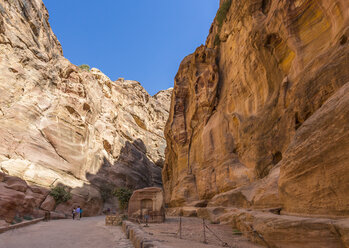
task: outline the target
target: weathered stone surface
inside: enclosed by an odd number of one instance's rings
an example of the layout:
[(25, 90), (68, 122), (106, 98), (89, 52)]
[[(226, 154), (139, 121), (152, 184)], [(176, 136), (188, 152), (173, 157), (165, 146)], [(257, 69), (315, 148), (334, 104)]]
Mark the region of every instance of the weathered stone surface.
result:
[(100, 194), (98, 190), (94, 187), (90, 185), (86, 185), (81, 188), (74, 188), (71, 192), (72, 198), (66, 202), (60, 204), (55, 208), (55, 212), (63, 213), (67, 216), (71, 217), (73, 208), (80, 207), (83, 211), (82, 215), (86, 217), (89, 216), (94, 216), (100, 214), (103, 205), (100, 199)]
[(68, 217), (67, 215), (63, 213), (51, 212), (50, 213), (50, 219), (54, 220), (59, 219), (64, 219)]
[(7, 177), (5, 183), (6, 181), (6, 188), (11, 189), (16, 191), (25, 192), (27, 191), (28, 186), (26, 182), (16, 177), (12, 177), (14, 176), (10, 177)]
[(154, 240), (154, 238), (144, 231), (137, 225), (129, 221), (123, 221), (122, 224), (122, 229), (126, 236), (132, 243), (136, 248), (168, 248), (170, 247), (166, 245), (161, 242)]
[(122, 224), (122, 219), (120, 215), (107, 215), (105, 218), (105, 225), (108, 226), (117, 226)]
[(279, 179), (280, 167), (274, 167), (268, 176), (262, 179), (226, 192), (215, 195), (208, 203), (208, 207), (227, 207), (248, 208), (252, 207), (256, 209), (271, 208), (281, 208), (283, 205), (279, 198), (278, 183)]
[(53, 211), (55, 207), (56, 202), (55, 202), (54, 198), (50, 195), (49, 194), (41, 205), (40, 208), (44, 210), (51, 211)]
[[(323, 1), (304, 0), (295, 2), (285, 1), (232, 1), (231, 6), (221, 3), (222, 8), (227, 7), (227, 14), (221, 18), (223, 12), (219, 11), (210, 31), (206, 44), (184, 59), (176, 76), (169, 118), (165, 131), (168, 146), (163, 176), (166, 202), (172, 207), (187, 205), (199, 200), (213, 200), (208, 204), (254, 208), (272, 208), (285, 206), (285, 210), (302, 214), (317, 214), (347, 216), (349, 198), (343, 194), (348, 188), (347, 120), (345, 107), (349, 104), (338, 97), (332, 100), (332, 112), (323, 106), (327, 100), (337, 92), (344, 91), (344, 86), (349, 80), (349, 50), (347, 42), (348, 30), (348, 3), (339, 0)], [(307, 124), (315, 113), (318, 117), (317, 124)], [(316, 149), (313, 160), (305, 156)], [(327, 138), (336, 134), (339, 143)], [(295, 202), (304, 196), (299, 205)], [(332, 180), (338, 176), (338, 183)], [(300, 174), (300, 179), (292, 180)], [(335, 106), (341, 109), (334, 112)], [(279, 173), (283, 178), (279, 181)]]
[[(141, 189), (134, 191), (129, 201), (128, 206), (128, 215), (129, 219), (134, 220), (139, 220), (144, 222), (155, 223), (159, 223), (164, 222), (165, 218), (164, 200), (162, 188), (152, 187)], [(147, 215), (150, 218), (146, 218)]]
[[(17, 177), (9, 176), (5, 174), (0, 172), (0, 176), (2, 180), (0, 183), (0, 219), (2, 219), (9, 223), (11, 223), (16, 215), (22, 217), (25, 215), (33, 215), (37, 216), (37, 213), (34, 213), (40, 205), (42, 200), (46, 198), (45, 191), (42, 190), (43, 194), (37, 193), (33, 193), (33, 189), (27, 185), (25, 181)], [(35, 188), (34, 191), (39, 192)]]
[(338, 234), (334, 227), (336, 221), (329, 219), (294, 217), (296, 216), (277, 215), (265, 212), (239, 210), (237, 209), (227, 211), (226, 215), (221, 217), (224, 220), (229, 223), (233, 223), (234, 227), (241, 231), (252, 240), (265, 246), (274, 247), (345, 247), (343, 244), (342, 236)]
[(9, 224), (5, 221), (4, 220), (0, 220), (0, 228), (4, 227), (8, 227)]
[[(205, 45), (200, 47), (182, 61), (175, 80), (169, 119), (166, 125), (165, 134), (167, 142), (166, 159), (163, 171), (163, 178), (166, 204), (176, 209), (167, 211), (179, 214), (190, 205), (193, 213), (218, 221), (235, 224), (249, 235), (251, 224), (263, 236), (268, 244), (257, 238), (249, 237), (264, 245), (272, 247), (344, 247), (348, 229), (341, 232), (331, 226), (331, 219), (321, 220), (319, 216), (330, 218), (343, 218), (343, 222), (348, 222), (349, 156), (348, 150), (349, 130), (348, 114), (349, 50), (348, 42), (349, 28), (349, 6), (347, 1), (340, 0), (262, 1), (237, 1), (221, 0), (218, 12)], [(207, 207), (192, 208), (196, 201), (207, 201)], [(313, 217), (306, 219), (282, 214), (289, 214)], [(267, 211), (267, 216), (252, 211), (256, 210)], [(281, 215), (272, 215), (269, 211), (276, 213)], [(233, 211), (232, 207), (242, 209)]]
[[(138, 82), (120, 79), (114, 82), (97, 69), (86, 71), (72, 64), (63, 57), (61, 46), (49, 25), (47, 11), (41, 0), (11, 1), (0, 1), (0, 171), (20, 178), (43, 189), (60, 184), (65, 185), (71, 189), (73, 197), (71, 202), (57, 206), (58, 211), (69, 214), (74, 204), (78, 204), (84, 207), (87, 215), (100, 214), (103, 204), (100, 193), (102, 185), (110, 187), (123, 186), (138, 188), (161, 185), (161, 168), (164, 162), (165, 141), (163, 131), (168, 115), (171, 89), (159, 92), (156, 96), (150, 96)], [(25, 190), (25, 184), (6, 184), (6, 190), (0, 192), (0, 197), (7, 192), (16, 192), (13, 197), (22, 197), (38, 206), (43, 202), (47, 194), (42, 198), (42, 194), (32, 191)]]
[(341, 216), (349, 216), (349, 197), (348, 193), (349, 187), (349, 81), (329, 99), (310, 117), (308, 118), (298, 130), (292, 142), (289, 146), (281, 163), (281, 171), (279, 183), (279, 189), (281, 200), (283, 203), (285, 212), (301, 214), (311, 214)]

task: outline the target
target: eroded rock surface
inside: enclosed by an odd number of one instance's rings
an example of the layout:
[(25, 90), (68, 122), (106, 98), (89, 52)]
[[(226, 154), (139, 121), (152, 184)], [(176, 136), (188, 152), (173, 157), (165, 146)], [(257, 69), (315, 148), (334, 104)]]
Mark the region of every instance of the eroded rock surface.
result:
[[(69, 214), (73, 204), (80, 204), (88, 215), (99, 213), (102, 207), (101, 185), (118, 186), (128, 186), (136, 189), (148, 186), (161, 186), (161, 168), (164, 162), (164, 152), (166, 145), (163, 135), (163, 129), (168, 116), (171, 89), (159, 92), (156, 96), (150, 96), (138, 82), (121, 79), (114, 82), (97, 69), (86, 71), (72, 64), (63, 57), (61, 46), (51, 29), (48, 20), (48, 13), (41, 0), (9, 1), (0, 2), (0, 156), (0, 170), (6, 174), (20, 178), (30, 184), (45, 188), (59, 184), (65, 185), (71, 189), (73, 196), (71, 201), (56, 207), (59, 212)], [(17, 194), (26, 194), (25, 185), (6, 185)], [(53, 209), (51, 200), (46, 199), (43, 208), (49, 210)]]
[[(273, 0), (243, 1), (222, 1), (205, 46), (200, 47), (182, 61), (175, 81), (169, 118), (165, 131), (168, 146), (163, 176), (166, 203), (171, 207), (181, 207), (182, 214), (197, 215), (197, 207), (216, 208), (216, 216), (220, 216), (231, 208), (252, 209), (262, 211), (269, 209), (276, 213), (315, 217), (320, 216), (328, 218), (348, 218), (349, 200), (347, 192), (349, 188), (348, 117), (349, 48), (348, 44), (349, 26), (349, 3), (343, 0), (326, 0), (277, 1)], [(302, 240), (302, 235), (283, 244), (276, 240), (275, 229), (266, 227), (272, 247), (298, 247), (299, 243), (306, 244), (311, 238), (315, 243), (320, 231)], [(331, 247), (343, 246), (341, 241), (342, 234), (338, 233), (328, 240), (334, 240)], [(246, 216), (240, 219), (244, 224), (248, 223), (257, 228), (254, 218)], [(324, 226), (328, 235), (334, 230)], [(331, 246), (324, 241), (319, 247)], [(240, 216), (239, 210), (234, 216)]]

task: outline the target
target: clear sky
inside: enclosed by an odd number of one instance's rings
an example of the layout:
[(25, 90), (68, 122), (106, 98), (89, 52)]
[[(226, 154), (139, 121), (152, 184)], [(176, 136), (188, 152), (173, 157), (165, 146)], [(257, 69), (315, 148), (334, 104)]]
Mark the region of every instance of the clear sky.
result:
[(122, 77), (126, 79), (139, 81), (152, 96), (159, 91), (173, 86), (174, 77), (178, 70), (179, 65), (184, 57), (195, 51), (196, 47), (204, 44), (219, 4), (219, 0), (43, 0), (50, 14), (50, 24), (62, 45), (64, 56), (76, 65), (85, 64), (98, 68), (113, 80)]

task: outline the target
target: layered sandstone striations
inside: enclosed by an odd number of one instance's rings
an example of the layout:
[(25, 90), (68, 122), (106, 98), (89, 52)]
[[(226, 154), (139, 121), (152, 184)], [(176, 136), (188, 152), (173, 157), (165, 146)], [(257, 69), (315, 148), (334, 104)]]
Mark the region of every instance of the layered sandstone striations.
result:
[[(80, 204), (85, 210), (86, 216), (100, 213), (102, 206), (101, 192), (107, 187), (125, 186), (136, 188), (161, 185), (161, 168), (164, 162), (165, 140), (163, 136), (163, 129), (168, 116), (171, 89), (159, 92), (156, 96), (150, 96), (138, 82), (121, 79), (114, 82), (97, 69), (86, 71), (72, 64), (63, 56), (60, 44), (50, 28), (47, 11), (41, 0), (0, 1), (0, 158), (0, 169), (3, 173), (23, 179), (23, 184), (35, 185), (45, 192), (29, 208), (22, 210), (23, 200), (33, 195), (30, 187), (0, 191), (0, 206), (10, 206), (20, 214), (25, 212), (30, 213), (33, 208), (68, 213), (74, 204)], [(49, 187), (60, 184), (69, 187), (73, 196), (68, 203), (56, 206), (50, 197), (46, 198)], [(0, 219), (7, 214), (1, 211)], [(8, 203), (12, 197), (13, 201)]]
[[(340, 247), (348, 243), (348, 225), (342, 230), (326, 224), (317, 224), (317, 229), (324, 229), (334, 242), (317, 241), (320, 232), (298, 232), (292, 237), (286, 236), (293, 231), (285, 227), (295, 225), (291, 219), (258, 215), (229, 208), (262, 210), (269, 209), (276, 213), (315, 217), (342, 218), (349, 216), (349, 144), (348, 93), (349, 75), (349, 2), (342, 0), (311, 0), (289, 1), (262, 0), (234, 1), (222, 1), (205, 46), (199, 47), (195, 52), (184, 59), (175, 78), (170, 114), (165, 131), (168, 146), (163, 174), (165, 198), (170, 207), (184, 207), (181, 211), (185, 214), (201, 214), (215, 219), (219, 216), (229, 216), (230, 221), (254, 237), (251, 230), (263, 230), (267, 240), (257, 239), (266, 246), (265, 241), (272, 247), (283, 247), (289, 240), (290, 247), (311, 242), (309, 247)], [(285, 223), (280, 232), (284, 243), (278, 240), (274, 226), (279, 221)], [(310, 224), (302, 227), (307, 231), (312, 228)], [(206, 215), (204, 209), (194, 208), (208, 206)], [(264, 221), (274, 224), (261, 226)]]

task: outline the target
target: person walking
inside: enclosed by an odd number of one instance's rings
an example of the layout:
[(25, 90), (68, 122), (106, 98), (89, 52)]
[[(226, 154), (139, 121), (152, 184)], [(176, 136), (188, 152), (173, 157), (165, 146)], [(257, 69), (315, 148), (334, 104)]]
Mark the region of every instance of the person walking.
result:
[(72, 218), (74, 221), (75, 218), (76, 210), (75, 206), (72, 211)]
[(83, 210), (80, 206), (80, 220), (82, 218), (82, 214)]
[(80, 219), (80, 206), (78, 206), (75, 212), (76, 212), (76, 216), (79, 221)]

